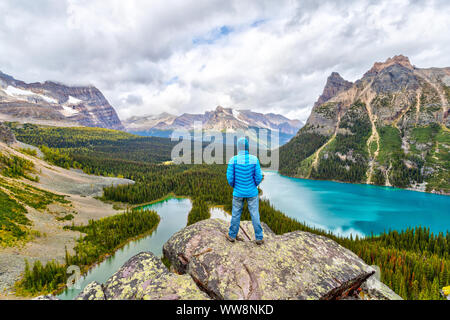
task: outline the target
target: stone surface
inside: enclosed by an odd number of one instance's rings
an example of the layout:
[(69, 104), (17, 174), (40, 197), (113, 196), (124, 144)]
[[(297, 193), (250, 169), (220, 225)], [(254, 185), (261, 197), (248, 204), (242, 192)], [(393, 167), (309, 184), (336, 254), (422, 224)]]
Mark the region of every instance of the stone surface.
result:
[(126, 263), (106, 282), (103, 288), (104, 293), (107, 300), (126, 300), (133, 299), (156, 300), (175, 300), (208, 299), (208, 296), (199, 289), (193, 281), (191, 277), (187, 275), (178, 275), (170, 272), (162, 262), (152, 252), (143, 252), (131, 258), (127, 263)]
[(74, 299), (77, 300), (106, 300), (105, 295), (103, 290), (103, 286), (99, 283), (95, 281), (87, 285), (83, 291)]
[(398, 65), (408, 69), (413, 70), (414, 68), (411, 64), (409, 58), (405, 56), (400, 54), (388, 59), (384, 62), (375, 62), (373, 66), (370, 70), (366, 72), (364, 76), (375, 75), (379, 73), (383, 70), (393, 65)]
[(297, 231), (276, 236), (264, 225), (265, 245), (257, 246), (252, 240), (254, 236), (251, 222), (243, 221), (236, 243), (229, 243), (225, 238), (229, 225), (220, 219), (208, 219), (187, 227), (173, 235), (163, 247), (164, 256), (168, 258), (176, 271), (183, 274), (189, 274), (199, 286), (213, 298), (218, 299), (336, 299), (347, 297), (375, 272), (354, 254), (328, 238), (301, 231)]
[(366, 282), (362, 284), (361, 289), (363, 290), (364, 294), (368, 299), (377, 300), (404, 300), (387, 286), (376, 278), (377, 277), (371, 276), (373, 277), (368, 278)]
[(341, 103), (329, 102), (342, 92), (350, 89), (353, 85), (353, 83), (345, 80), (337, 72), (333, 72), (327, 79), (327, 81), (322, 93), (314, 105), (311, 113), (307, 121), (307, 125), (305, 125), (305, 131), (318, 133), (322, 135), (329, 136), (334, 133), (338, 120), (338, 113), (343, 104)]

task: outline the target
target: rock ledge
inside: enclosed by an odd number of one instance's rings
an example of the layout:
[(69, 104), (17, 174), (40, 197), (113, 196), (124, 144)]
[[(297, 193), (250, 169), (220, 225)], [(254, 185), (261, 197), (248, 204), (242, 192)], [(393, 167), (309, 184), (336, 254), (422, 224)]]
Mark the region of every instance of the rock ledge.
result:
[[(164, 245), (163, 250), (164, 256), (171, 262), (170, 271), (160, 259), (150, 252), (143, 252), (131, 258), (104, 285), (94, 282), (88, 285), (76, 299), (83, 300), (115, 300), (120, 299), (171, 300), (242, 299), (299, 299), (303, 300), (360, 299), (402, 299), (373, 276), (375, 270), (366, 264), (352, 252), (344, 248), (331, 239), (306, 232), (296, 231), (277, 236), (263, 223), (265, 242), (262, 246), (257, 246), (253, 241), (254, 237), (253, 228), (250, 221), (242, 221), (236, 243), (228, 242), (225, 237), (228, 230), (228, 223), (219, 219), (202, 220), (175, 233)], [(50, 296), (42, 296), (37, 299), (55, 299)]]

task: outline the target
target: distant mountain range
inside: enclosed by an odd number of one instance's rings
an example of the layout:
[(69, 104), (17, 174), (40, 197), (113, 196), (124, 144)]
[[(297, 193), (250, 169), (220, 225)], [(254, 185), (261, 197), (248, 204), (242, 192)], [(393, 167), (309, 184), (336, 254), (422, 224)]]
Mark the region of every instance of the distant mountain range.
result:
[(206, 112), (202, 114), (193, 114), (185, 113), (179, 116), (163, 113), (158, 115), (140, 116), (131, 117), (122, 123), (113, 107), (109, 103), (100, 90), (93, 86), (69, 86), (59, 83), (50, 81), (31, 83), (26, 83), (11, 76), (0, 72), (0, 121), (13, 121), (58, 126), (78, 126), (99, 127), (120, 130), (124, 130), (141, 135), (152, 136), (169, 137), (173, 131), (182, 129), (193, 130), (194, 122), (198, 121), (203, 124), (203, 128), (208, 131), (222, 132), (226, 130), (251, 129), (249, 128), (274, 130), (280, 133), (280, 143), (283, 144), (295, 135), (303, 123), (298, 120), (291, 120), (281, 115), (271, 113), (265, 114), (244, 110), (235, 110), (218, 106), (215, 110)]
[(164, 136), (168, 137), (174, 130), (194, 130), (194, 122), (201, 122), (203, 130), (215, 132), (235, 131), (240, 129), (245, 130), (253, 128), (258, 129), (266, 129), (279, 132), (281, 144), (285, 143), (296, 134), (303, 124), (300, 120), (291, 120), (281, 115), (272, 113), (263, 114), (246, 110), (238, 110), (217, 106), (215, 110), (206, 112), (203, 114), (193, 114), (185, 113), (179, 116), (166, 113), (162, 113), (158, 115), (138, 116), (132, 117), (122, 122), (127, 131), (143, 135), (160, 136)]
[(337, 73), (332, 73), (328, 79), (322, 94), (315, 104), (305, 126), (300, 130), (295, 137), (280, 149), (280, 172), (290, 176), (392, 186), (439, 193), (450, 194), (450, 123), (449, 112), (450, 90), (450, 68), (418, 68), (412, 65), (407, 57), (399, 55), (382, 62), (378, 62), (359, 80), (354, 83), (345, 80)]
[(61, 126), (80, 126), (100, 127), (121, 130), (125, 130), (114, 109), (99, 90), (93, 86), (68, 86), (59, 83), (48, 81), (41, 83), (27, 83), (15, 79), (11, 76), (0, 72), (0, 120), (25, 122)]

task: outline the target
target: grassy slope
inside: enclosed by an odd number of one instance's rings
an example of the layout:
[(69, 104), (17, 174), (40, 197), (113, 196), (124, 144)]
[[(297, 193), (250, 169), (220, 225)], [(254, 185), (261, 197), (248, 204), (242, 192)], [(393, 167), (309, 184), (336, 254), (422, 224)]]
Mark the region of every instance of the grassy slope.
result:
[(43, 210), (50, 204), (56, 202), (63, 203), (67, 203), (63, 196), (58, 195), (40, 189), (27, 184), (27, 180), (36, 181), (33, 162), (30, 161), (16, 155), (10, 155), (3, 152), (0, 156), (0, 247), (11, 246), (15, 245), (19, 241), (28, 241), (32, 232), (31, 226), (31, 222), (26, 216), (28, 206), (38, 210)]

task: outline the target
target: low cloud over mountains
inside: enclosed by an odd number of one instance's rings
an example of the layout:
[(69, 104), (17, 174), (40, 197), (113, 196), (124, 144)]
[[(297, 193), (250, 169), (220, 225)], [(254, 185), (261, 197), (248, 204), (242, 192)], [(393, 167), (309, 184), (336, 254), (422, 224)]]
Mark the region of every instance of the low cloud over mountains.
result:
[(92, 84), (99, 88), (116, 109), (122, 119), (135, 115), (184, 112), (203, 113), (214, 104), (247, 109), (264, 113), (273, 112), (305, 121), (330, 72), (337, 71), (346, 79), (355, 80), (375, 62), (400, 53), (406, 54), (420, 66), (450, 66), (450, 45), (446, 31), (450, 26), (450, 3), (446, 1), (271, 1), (191, 1), (166, 0), (162, 1), (63, 1), (57, 0), (27, 1), (6, 0), (0, 3), (0, 70), (31, 83), (47, 79), (74, 85)]

